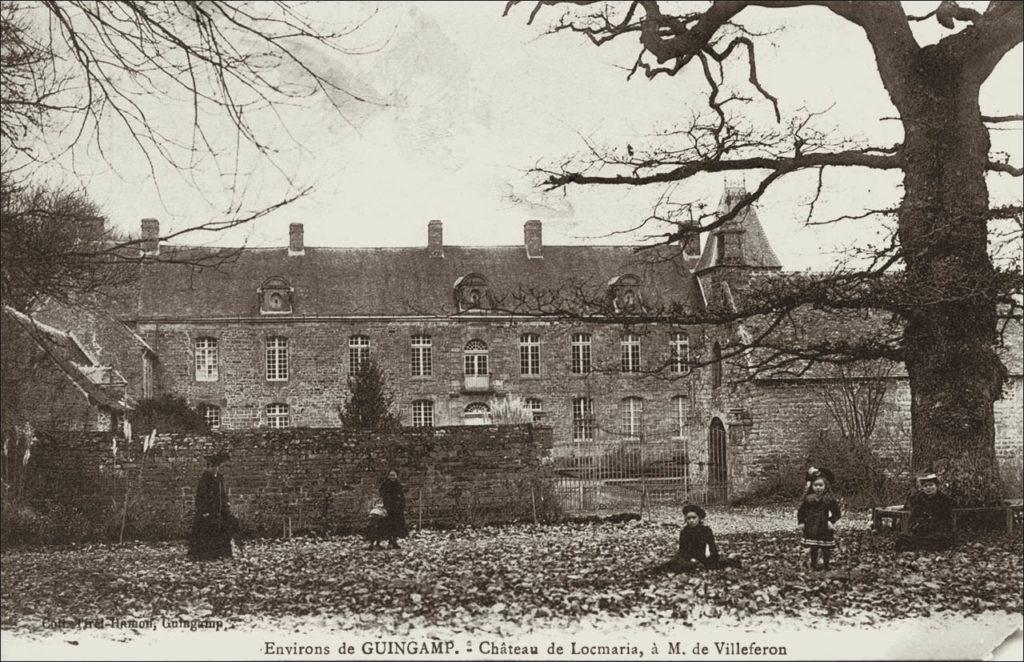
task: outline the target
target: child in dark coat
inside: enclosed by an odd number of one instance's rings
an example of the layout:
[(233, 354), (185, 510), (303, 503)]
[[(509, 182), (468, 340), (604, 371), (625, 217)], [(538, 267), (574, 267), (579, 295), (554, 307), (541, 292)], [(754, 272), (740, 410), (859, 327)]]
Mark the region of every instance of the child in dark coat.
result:
[(811, 569), (819, 569), (818, 562), (820, 555), (822, 562), (820, 568), (827, 570), (830, 566), (831, 552), (835, 545), (834, 531), (836, 522), (840, 519), (841, 515), (839, 502), (828, 490), (831, 474), (824, 470), (816, 470), (810, 478), (810, 485), (798, 510), (798, 524), (803, 526), (803, 537), (802, 544), (809, 549)]
[(930, 472), (918, 478), (919, 490), (911, 496), (904, 508), (909, 512), (908, 533), (901, 533), (897, 538), (896, 551), (928, 550), (937, 551), (949, 549), (954, 541), (952, 518), (954, 504), (948, 496), (939, 490), (938, 476)]
[(721, 557), (711, 528), (704, 524), (706, 513), (700, 505), (690, 504), (683, 507), (685, 523), (680, 531), (678, 552), (671, 560), (654, 568), (653, 572), (663, 572), (692, 573), (707, 569), (738, 568), (742, 565), (738, 559)]

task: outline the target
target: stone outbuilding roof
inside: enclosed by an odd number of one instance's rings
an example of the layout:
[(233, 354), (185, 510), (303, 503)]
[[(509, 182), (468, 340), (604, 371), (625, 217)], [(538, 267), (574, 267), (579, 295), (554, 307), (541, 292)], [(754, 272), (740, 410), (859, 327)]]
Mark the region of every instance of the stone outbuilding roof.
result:
[(78, 388), (93, 405), (116, 411), (126, 411), (134, 406), (125, 392), (126, 380), (112, 367), (98, 364), (95, 359), (83, 346), (73, 334), (47, 325), (6, 305), (2, 308), (4, 316), (10, 322), (18, 325), (47, 355), (53, 362)]

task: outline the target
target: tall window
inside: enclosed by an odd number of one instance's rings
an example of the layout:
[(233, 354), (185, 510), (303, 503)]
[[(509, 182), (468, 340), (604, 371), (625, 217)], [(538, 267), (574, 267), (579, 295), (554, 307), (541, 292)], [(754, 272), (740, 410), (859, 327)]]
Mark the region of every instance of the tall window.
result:
[(368, 337), (360, 335), (350, 336), (349, 343), (349, 356), (350, 372), (354, 374), (360, 372), (364, 369), (369, 358), (370, 342)]
[(689, 371), (690, 359), (689, 339), (687, 333), (674, 333), (670, 340), (670, 369), (673, 374), (684, 374)]
[(640, 351), (640, 337), (635, 334), (626, 334), (621, 341), (622, 372), (636, 373), (641, 371), (640, 362), (641, 358)]
[(429, 400), (417, 400), (412, 403), (412, 418), (413, 426), (418, 427), (431, 427), (434, 425), (433, 406), (433, 402)]
[(590, 334), (582, 333), (577, 333), (572, 335), (571, 348), (571, 371), (576, 374), (586, 374), (591, 372), (591, 338)]
[(219, 407), (207, 404), (202, 407), (202, 414), (206, 424), (209, 429), (214, 430), (219, 429), (221, 425), (221, 411)]
[(266, 350), (266, 378), (270, 381), (287, 381), (289, 375), (288, 364), (288, 339), (281, 337), (272, 337), (267, 339)]
[(488, 374), (488, 349), (486, 343), (479, 339), (475, 339), (468, 342), (464, 349), (464, 374), (468, 376), (484, 376)]
[(216, 338), (204, 337), (196, 339), (195, 348), (195, 377), (196, 381), (217, 381), (218, 377), (218, 342)]
[(722, 351), (719, 342), (714, 342), (712, 349), (712, 363), (711, 367), (712, 371), (712, 383), (713, 387), (720, 387), (722, 383)]
[(643, 402), (641, 398), (635, 397), (629, 397), (622, 400), (620, 413), (621, 419), (620, 432), (625, 436), (632, 439), (637, 439), (641, 437), (643, 430)]
[(276, 403), (267, 405), (266, 409), (267, 423), (269, 428), (286, 428), (290, 426), (289, 406), (285, 404)]
[(593, 440), (593, 401), (591, 398), (582, 397), (578, 398), (574, 398), (572, 402), (572, 419), (573, 441), (588, 441)]
[(716, 235), (716, 247), (717, 257), (720, 262), (726, 256), (726, 247), (725, 236), (721, 234)]
[(688, 406), (687, 399), (683, 396), (674, 396), (672, 399), (672, 409), (675, 421), (673, 428), (673, 438), (681, 439), (686, 437), (686, 424), (688, 412)]
[(531, 412), (533, 421), (537, 422), (541, 420), (543, 410), (542, 407), (542, 400), (535, 398), (526, 398), (524, 401), (524, 409)]
[(540, 342), (538, 334), (522, 334), (520, 337), (520, 369), (521, 375), (540, 375)]
[(414, 335), (412, 338), (412, 361), (411, 372), (412, 376), (430, 376), (432, 372), (431, 345), (431, 340), (430, 336), (424, 335)]

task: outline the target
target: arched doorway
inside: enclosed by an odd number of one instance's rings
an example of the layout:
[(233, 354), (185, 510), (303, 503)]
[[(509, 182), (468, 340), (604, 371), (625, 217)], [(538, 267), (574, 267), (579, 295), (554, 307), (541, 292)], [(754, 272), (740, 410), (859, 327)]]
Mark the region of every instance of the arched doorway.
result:
[(726, 447), (726, 433), (725, 426), (718, 417), (712, 419), (709, 430), (708, 445), (708, 488), (707, 501), (712, 504), (725, 503), (728, 497), (728, 473)]

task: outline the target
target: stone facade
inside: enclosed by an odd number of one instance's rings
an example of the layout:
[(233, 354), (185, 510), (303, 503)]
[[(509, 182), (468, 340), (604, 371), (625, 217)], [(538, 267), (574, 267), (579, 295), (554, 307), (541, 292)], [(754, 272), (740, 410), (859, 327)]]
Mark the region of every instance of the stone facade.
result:
[[(816, 384), (830, 376), (813, 372), (794, 378), (749, 379), (742, 361), (715, 361), (715, 346), (727, 347), (747, 331), (739, 324), (674, 326), (650, 321), (630, 325), (618, 314), (635, 310), (671, 311), (664, 318), (704, 319), (743, 296), (753, 277), (774, 277), (782, 268), (752, 207), (710, 233), (702, 249), (692, 238), (686, 244), (639, 252), (628, 246), (544, 246), (541, 221), (526, 221), (523, 246), (473, 247), (445, 245), (441, 220), (429, 221), (425, 246), (410, 248), (324, 248), (304, 246), (302, 224), (290, 224), (288, 247), (241, 249), (233, 260), (216, 269), (196, 270), (187, 265), (206, 256), (209, 249), (159, 244), (158, 222), (145, 218), (149, 250), (167, 259), (144, 267), (137, 288), (119, 299), (125, 304), (115, 315), (132, 336), (126, 350), (109, 354), (130, 365), (120, 370), (142, 380), (132, 393), (183, 395), (221, 430), (245, 430), (265, 426), (319, 428), (339, 425), (338, 409), (347, 398), (354, 339), (383, 367), (404, 425), (422, 424), (423, 407), (429, 406), (434, 427), (486, 422), (479, 412), (507, 394), (538, 405), (537, 420), (551, 427), (555, 458), (593, 455), (640, 442), (681, 447), (691, 465), (724, 464), (730, 497), (755, 489), (767, 466), (781, 456), (799, 458), (832, 425)], [(1004, 399), (997, 404), (997, 449), (1005, 474), (1021, 475), (1021, 338), (1018, 324), (1003, 355), (1012, 375)], [(909, 390), (903, 372), (893, 372), (875, 441), (879, 454), (898, 462), (909, 453)], [(587, 333), (593, 371), (580, 375), (573, 367), (573, 337)], [(523, 374), (520, 343), (527, 334), (539, 344), (539, 374)], [(415, 375), (413, 339), (429, 336), (431, 372)], [(584, 397), (592, 402), (591, 434), (581, 436), (574, 403)], [(671, 341), (685, 336), (691, 365), (672, 371)], [(638, 372), (623, 371), (624, 339), (632, 334), (639, 349)], [(725, 447), (711, 457), (712, 430), (724, 430)], [(486, 353), (486, 368), (467, 375), (467, 362)], [(721, 204), (727, 210), (743, 192), (728, 189)], [(287, 345), (287, 359), (269, 349), (281, 341)], [(865, 313), (859, 323), (869, 328), (878, 320)], [(841, 323), (828, 333), (846, 333), (852, 329)], [(794, 326), (820, 331), (814, 323)]]

